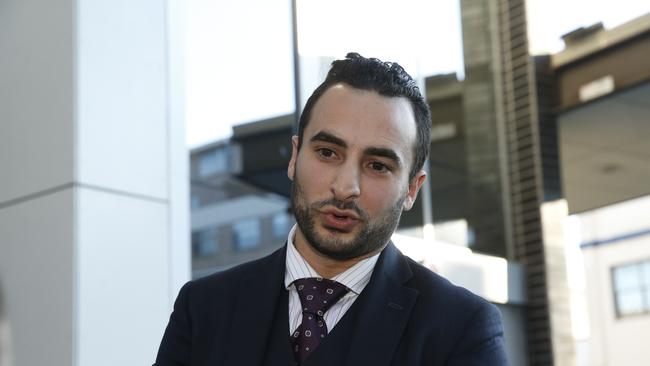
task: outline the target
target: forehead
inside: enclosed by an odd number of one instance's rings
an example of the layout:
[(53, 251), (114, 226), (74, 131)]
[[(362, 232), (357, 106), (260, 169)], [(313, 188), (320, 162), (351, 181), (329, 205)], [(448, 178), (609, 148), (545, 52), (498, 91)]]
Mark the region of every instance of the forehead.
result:
[(409, 100), (403, 97), (389, 97), (380, 95), (373, 91), (357, 89), (344, 84), (337, 84), (326, 90), (313, 107), (308, 125), (305, 130), (303, 138), (307, 141), (316, 134), (323, 131), (331, 133), (342, 139), (351, 147), (381, 147), (393, 149), (406, 161), (411, 161), (417, 133), (413, 110)]

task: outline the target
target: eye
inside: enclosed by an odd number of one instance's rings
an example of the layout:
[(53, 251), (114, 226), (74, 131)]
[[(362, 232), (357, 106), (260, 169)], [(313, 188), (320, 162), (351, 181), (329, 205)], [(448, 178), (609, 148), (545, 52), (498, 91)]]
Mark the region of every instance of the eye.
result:
[(385, 164), (378, 162), (374, 161), (376, 162), (371, 162), (369, 165), (371, 169), (377, 172), (382, 173), (390, 171), (390, 170)]
[(324, 158), (326, 159), (330, 159), (334, 157), (335, 155), (334, 151), (330, 150), (332, 149), (324, 148), (320, 148), (316, 150), (318, 154), (319, 155)]

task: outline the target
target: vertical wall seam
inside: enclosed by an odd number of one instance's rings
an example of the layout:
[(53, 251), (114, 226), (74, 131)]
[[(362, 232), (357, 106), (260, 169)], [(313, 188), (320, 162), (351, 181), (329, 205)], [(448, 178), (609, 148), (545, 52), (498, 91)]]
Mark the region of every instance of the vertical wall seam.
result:
[(79, 57), (80, 37), (79, 6), (80, 8), (79, 0), (72, 0), (72, 37), (73, 42), (72, 49), (72, 57), (71, 61), (72, 67), (72, 129), (72, 139), (73, 143), (72, 150), (72, 185), (71, 189), (72, 201), (72, 241), (71, 245), (72, 261), (72, 318), (72, 365), (79, 366), (80, 361), (79, 352), (80, 314), (79, 275), (80, 264), (79, 245), (79, 191), (76, 186), (79, 179), (79, 159), (80, 145), (78, 129), (80, 125), (79, 121), (80, 115), (79, 109), (80, 83), (79, 69), (80, 63)]
[(170, 130), (172, 121), (170, 104), (171, 102), (171, 68), (169, 59), (171, 55), (170, 50), (170, 38), (169, 34), (170, 22), (170, 13), (169, 8), (174, 0), (168, 0), (164, 2), (163, 11), (163, 25), (164, 29), (163, 33), (164, 43), (163, 49), (164, 53), (163, 57), (164, 67), (165, 99), (164, 103), (165, 115), (165, 132), (166, 146), (165, 153), (167, 172), (167, 183), (166, 187), (167, 201), (167, 207), (166, 211), (167, 221), (167, 237), (168, 241), (166, 246), (167, 256), (166, 255), (168, 273), (167, 280), (167, 298), (170, 302), (169, 306), (171, 306), (173, 287), (173, 262), (172, 258), (173, 252), (172, 248), (174, 243), (173, 239), (174, 235), (172, 208), (173, 206), (172, 193), (173, 175), (172, 170), (171, 155), (172, 143)]

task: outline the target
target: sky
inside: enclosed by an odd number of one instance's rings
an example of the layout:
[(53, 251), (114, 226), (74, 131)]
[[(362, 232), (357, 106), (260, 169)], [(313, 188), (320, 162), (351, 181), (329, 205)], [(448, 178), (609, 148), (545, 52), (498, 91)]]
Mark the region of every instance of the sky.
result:
[[(290, 0), (187, 0), (185, 19), (185, 91), (186, 143), (191, 148), (229, 137), (233, 125), (293, 112), (294, 96), (290, 6)], [(458, 0), (402, 0), (398, 2), (391, 0), (298, 0), (299, 47), (303, 74), (307, 74), (301, 93), (307, 94), (325, 74), (328, 60), (344, 57), (346, 53), (353, 50), (363, 55), (399, 62), (412, 75), (420, 80), (429, 75), (456, 72), (462, 77), (462, 48)], [(606, 28), (612, 28), (650, 11), (650, 0), (528, 0), (527, 5), (530, 51), (534, 54), (559, 52), (563, 47), (561, 36), (579, 27), (603, 22)]]

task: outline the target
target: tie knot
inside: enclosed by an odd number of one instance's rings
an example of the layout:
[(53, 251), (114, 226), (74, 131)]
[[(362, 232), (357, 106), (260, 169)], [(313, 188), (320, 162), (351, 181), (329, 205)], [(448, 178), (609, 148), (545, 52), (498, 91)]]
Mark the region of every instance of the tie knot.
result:
[(315, 314), (321, 316), (336, 302), (347, 293), (348, 289), (340, 283), (327, 279), (318, 277), (316, 278), (304, 278), (293, 281), (300, 299), (303, 311)]

